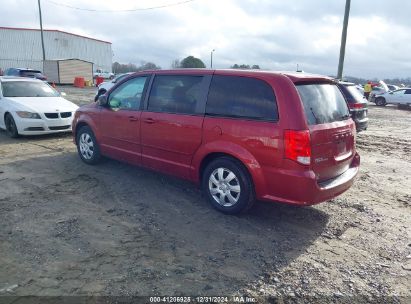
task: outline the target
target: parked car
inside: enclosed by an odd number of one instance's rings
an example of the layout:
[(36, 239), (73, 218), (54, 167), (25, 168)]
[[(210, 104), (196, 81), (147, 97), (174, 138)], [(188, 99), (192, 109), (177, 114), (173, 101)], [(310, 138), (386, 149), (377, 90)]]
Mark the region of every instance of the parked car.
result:
[(380, 80), (378, 84), (372, 86), (372, 90), (369, 97), (369, 101), (374, 102), (375, 102), (375, 96), (378, 95), (385, 93), (390, 91), (388, 86), (386, 85), (384, 81)]
[(357, 84), (359, 85), (356, 85), (356, 88), (363, 97), (364, 95), (364, 88), (361, 84)]
[(387, 86), (389, 90), (390, 91), (394, 91), (399, 89), (399, 86), (394, 85), (390, 84), (387, 84)]
[(399, 106), (411, 106), (411, 88), (402, 88), (397, 90), (388, 92), (381, 94), (375, 95), (375, 104), (379, 106), (384, 106), (387, 104), (395, 104)]
[(96, 102), (99, 96), (104, 94), (105, 93), (118, 82), (122, 81), (124, 79), (128, 76), (134, 73), (135, 72), (130, 72), (128, 73), (120, 74), (114, 77), (111, 81), (107, 81), (102, 83), (98, 85), (96, 94), (95, 99)]
[(114, 74), (110, 72), (102, 70), (103, 69), (97, 69), (93, 74), (93, 78), (100, 77), (104, 78), (105, 79), (112, 79), (114, 78)]
[(367, 101), (363, 95), (360, 92), (357, 87), (354, 83), (346, 82), (338, 82), (337, 84), (344, 96), (347, 102), (350, 112), (351, 116), (355, 123), (357, 132), (359, 132), (367, 129), (368, 125), (368, 110)]
[(45, 82), (35, 79), (4, 76), (0, 78), (0, 128), (6, 130), (8, 135), (14, 138), (20, 135), (35, 135), (60, 132), (66, 132), (71, 131), (71, 126), (74, 114), (78, 106), (63, 98), (59, 92)]
[(332, 79), (322, 76), (299, 73), (281, 73), (258, 71), (190, 69), (186, 70), (160, 70), (139, 72), (114, 86), (95, 103), (81, 107), (77, 110), (73, 122), (73, 134), (80, 158), (87, 164), (97, 164), (103, 155), (146, 167), (192, 181), (200, 185), (211, 205), (222, 212), (232, 214), (247, 210), (257, 200), (285, 203), (304, 206), (322, 202), (341, 194), (351, 186), (359, 168), (360, 158), (355, 149), (355, 125), (349, 114), (349, 110), (342, 94)]
[(47, 80), (47, 76), (43, 75), (41, 71), (32, 69), (24, 68), (9, 68), (5, 70), (4, 75), (5, 76), (27, 77), (34, 78), (45, 81)]

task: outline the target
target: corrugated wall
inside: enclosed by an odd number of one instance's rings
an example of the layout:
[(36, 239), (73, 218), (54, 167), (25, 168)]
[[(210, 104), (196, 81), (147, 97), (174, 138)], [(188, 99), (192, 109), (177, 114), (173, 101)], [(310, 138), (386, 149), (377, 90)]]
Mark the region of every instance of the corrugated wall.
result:
[[(94, 63), (94, 69), (100, 68), (108, 71), (112, 71), (112, 51), (110, 43), (95, 40), (62, 32), (54, 31), (44, 31), (44, 38), (46, 57), (47, 60), (67, 59), (76, 58)], [(28, 67), (43, 70), (42, 62), (41, 37), (40, 31), (34, 30), (8, 29), (0, 28), (0, 68), (4, 70), (9, 67)]]
[(50, 82), (59, 83), (58, 63), (57, 61), (47, 60), (44, 63), (44, 67), (43, 72), (46, 76), (47, 74), (47, 81)]
[(86, 80), (93, 80), (93, 76), (92, 69), (93, 71), (92, 63), (82, 61), (78, 60), (65, 60), (63, 61), (58, 61), (59, 79), (60, 79), (59, 83), (64, 84), (74, 84), (74, 77), (82, 77)]

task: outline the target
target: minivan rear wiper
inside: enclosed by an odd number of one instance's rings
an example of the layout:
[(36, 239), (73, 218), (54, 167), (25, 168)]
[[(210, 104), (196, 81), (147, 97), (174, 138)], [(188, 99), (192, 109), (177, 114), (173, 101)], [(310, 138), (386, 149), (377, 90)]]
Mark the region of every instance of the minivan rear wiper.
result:
[(351, 115), (347, 114), (342, 116), (341, 116), (340, 120), (345, 120), (351, 117)]
[(319, 124), (320, 122), (318, 118), (316, 116), (312, 107), (310, 107), (310, 110), (314, 118), (316, 123)]

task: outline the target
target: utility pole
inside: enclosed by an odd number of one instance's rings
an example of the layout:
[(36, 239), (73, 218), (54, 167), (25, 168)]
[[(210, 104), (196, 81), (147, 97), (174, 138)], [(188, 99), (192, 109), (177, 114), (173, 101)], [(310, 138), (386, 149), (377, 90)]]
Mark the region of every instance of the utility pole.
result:
[(45, 52), (44, 42), (43, 31), (42, 19), (41, 8), (40, 0), (38, 0), (39, 14), (40, 25), (41, 37), (42, 51), (43, 61), (43, 65), (45, 60), (46, 59)]
[(213, 53), (215, 50), (214, 48), (211, 52), (210, 69), (211, 68), (212, 70), (213, 66)]
[(338, 69), (337, 77), (338, 79), (342, 79), (344, 61), (345, 53), (346, 41), (347, 33), (348, 23), (350, 8), (350, 4), (351, 0), (346, 0), (345, 11), (344, 17), (342, 34), (341, 39), (340, 53)]

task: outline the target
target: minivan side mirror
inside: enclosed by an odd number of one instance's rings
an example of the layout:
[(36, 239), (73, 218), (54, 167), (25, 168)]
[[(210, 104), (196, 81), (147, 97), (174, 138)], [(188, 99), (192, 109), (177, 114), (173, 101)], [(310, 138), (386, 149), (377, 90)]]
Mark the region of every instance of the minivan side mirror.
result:
[(98, 98), (98, 105), (103, 106), (107, 106), (108, 102), (107, 96), (103, 94), (104, 95), (100, 95)]

